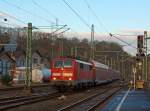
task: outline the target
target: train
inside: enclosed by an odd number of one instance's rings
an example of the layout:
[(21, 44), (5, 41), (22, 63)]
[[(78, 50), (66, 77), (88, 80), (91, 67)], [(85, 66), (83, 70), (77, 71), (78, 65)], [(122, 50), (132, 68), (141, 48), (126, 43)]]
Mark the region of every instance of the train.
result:
[(74, 58), (66, 57), (59, 57), (61, 58), (56, 58), (52, 61), (51, 68), (51, 78), (50, 76), (51, 83), (53, 86), (60, 87), (67, 87), (80, 88), (90, 86), (94, 86), (99, 84), (111, 82), (120, 79), (120, 73), (117, 71), (113, 70), (106, 65), (99, 62), (93, 60), (89, 61), (82, 60)]

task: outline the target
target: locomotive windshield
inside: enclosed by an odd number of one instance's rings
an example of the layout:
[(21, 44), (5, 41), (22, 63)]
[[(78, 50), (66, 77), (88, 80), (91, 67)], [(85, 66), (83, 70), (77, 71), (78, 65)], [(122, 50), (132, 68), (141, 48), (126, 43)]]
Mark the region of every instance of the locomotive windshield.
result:
[(72, 61), (70, 60), (59, 60), (55, 61), (54, 67), (57, 68), (68, 67), (72, 67)]
[(57, 61), (56, 60), (54, 66), (55, 68), (59, 68), (63, 67), (63, 61), (61, 60)]
[(72, 65), (72, 61), (70, 60), (65, 60), (64, 63), (64, 67), (71, 67)]

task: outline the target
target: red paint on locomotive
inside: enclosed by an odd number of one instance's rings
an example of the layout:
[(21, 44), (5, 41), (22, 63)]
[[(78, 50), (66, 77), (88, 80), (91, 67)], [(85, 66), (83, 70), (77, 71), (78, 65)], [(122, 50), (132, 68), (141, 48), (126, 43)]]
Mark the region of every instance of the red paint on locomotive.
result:
[(51, 80), (52, 84), (56, 85), (57, 86), (65, 85), (66, 86), (76, 86), (86, 84), (97, 84), (105, 82), (109, 82), (113, 80), (115, 80), (119, 78), (119, 74), (115, 71), (109, 68), (108, 66), (95, 61), (87, 62), (75, 59), (69, 58), (57, 58), (52, 61), (52, 65), (51, 72), (52, 72), (51, 76)]

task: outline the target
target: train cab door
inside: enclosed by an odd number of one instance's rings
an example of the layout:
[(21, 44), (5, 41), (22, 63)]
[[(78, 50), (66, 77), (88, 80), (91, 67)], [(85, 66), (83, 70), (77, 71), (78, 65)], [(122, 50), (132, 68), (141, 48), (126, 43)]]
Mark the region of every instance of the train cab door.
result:
[(94, 66), (90, 67), (92, 68), (93, 77), (93, 81), (97, 80), (96, 79), (96, 67)]
[(77, 81), (80, 81), (80, 63), (77, 63)]

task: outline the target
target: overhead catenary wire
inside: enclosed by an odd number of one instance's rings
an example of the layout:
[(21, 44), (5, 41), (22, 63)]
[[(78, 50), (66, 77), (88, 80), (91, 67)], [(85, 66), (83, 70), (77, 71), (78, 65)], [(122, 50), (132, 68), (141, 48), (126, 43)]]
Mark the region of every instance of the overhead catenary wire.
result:
[(98, 22), (100, 26), (102, 26), (104, 28), (105, 32), (109, 33), (108, 29), (107, 29), (103, 23), (103, 21), (102, 23), (100, 19), (95, 12), (89, 4), (87, 0), (84, 0), (85, 3), (90, 10), (93, 15), (94, 15)]
[(138, 49), (136, 47), (132, 46), (133, 45), (129, 43), (115, 36), (115, 35), (124, 36), (138, 36), (136, 35), (123, 35), (117, 34), (113, 35), (115, 34), (111, 35), (111, 34), (105, 26), (101, 21), (92, 8), (89, 4), (87, 0), (84, 0), (86, 4), (90, 10), (97, 20), (99, 24), (99, 25), (103, 27), (106, 33), (107, 33), (112, 37), (113, 37), (126, 44), (129, 46), (133, 47), (131, 48), (135, 48)]
[(35, 16), (44, 20), (48, 23), (55, 23), (53, 22), (48, 19), (44, 17), (31, 12), (15, 4), (13, 4), (7, 1), (8, 0), (3, 0), (3, 2), (11, 6), (17, 8), (15, 9), (19, 9), (27, 13), (28, 14), (32, 15), (30, 16)]
[(1, 24), (9, 25), (15, 27), (22, 27), (19, 25), (10, 23), (4, 22), (2, 22), (0, 21)]
[(136, 40), (132, 40), (134, 41), (130, 42), (130, 44), (133, 44), (138, 41)]
[[(33, 4), (40, 8), (42, 10), (46, 13), (47, 13), (53, 16), (54, 20), (55, 19), (59, 18), (52, 13), (46, 8), (44, 7), (34, 0), (32, 0)], [(79, 33), (74, 30), (75, 29), (70, 28), (70, 30), (71, 30), (79, 36), (80, 36)], [(61, 20), (59, 20), (62, 22), (65, 22)], [(60, 26), (60, 25), (59, 24), (59, 26)]]
[(125, 41), (110, 33), (110, 36), (115, 38), (129, 46), (135, 49), (136, 49), (138, 48), (132, 45), (132, 44)]
[[(1, 14), (6, 16), (21, 23), (26, 25), (27, 23), (24, 21), (16, 17), (9, 14), (5, 12), (0, 11)], [(4, 17), (4, 16), (3, 15), (3, 17)]]
[(113, 37), (122, 42), (131, 47), (135, 49), (136, 49), (138, 48), (132, 45), (134, 43), (129, 43), (121, 39), (113, 34), (110, 33), (110, 35), (109, 33), (110, 37)]
[(85, 19), (80, 16), (76, 10), (72, 8), (72, 7), (66, 0), (62, 0), (65, 5), (78, 17), (82, 22), (83, 23), (91, 30), (91, 28), (89, 24), (85, 21)]
[[(67, 0), (62, 0), (69, 9), (81, 20), (81, 22), (91, 30), (91, 27), (85, 20), (82, 16), (81, 17), (79, 13), (78, 15), (78, 12), (73, 8), (72, 7), (68, 2), (65, 1)], [(96, 34), (96, 31), (95, 32)], [(98, 36), (98, 33), (97, 34)]]
[[(38, 27), (41, 29), (48, 29), (52, 28), (50, 29), (56, 28), (56, 31), (55, 31), (49, 34), (53, 34), (58, 31), (62, 29), (68, 25), (57, 25), (59, 26), (55, 25), (53, 26), (55, 27), (49, 26), (35, 26)], [(57, 17), (48, 10), (35, 1), (33, 0), (32, 1), (32, 3), (36, 6), (42, 10), (46, 13), (50, 14), (55, 18), (53, 19), (57, 19)], [(57, 29), (57, 27), (58, 27), (61, 26), (63, 27)]]
[[(79, 18), (83, 24), (89, 28), (91, 31), (91, 26), (87, 23), (83, 17), (79, 15), (77, 11), (73, 8), (72, 7), (66, 0), (62, 0), (65, 5)], [(96, 31), (95, 32), (96, 34)], [(78, 33), (78, 35), (79, 35), (79, 34)]]
[(124, 35), (126, 34), (114, 34), (112, 35), (124, 36), (137, 36), (139, 35), (128, 34)]
[[(105, 32), (109, 35), (109, 30), (106, 28), (104, 24), (97, 15), (93, 9), (90, 5), (87, 0), (84, 0), (85, 3), (91, 12), (98, 22), (99, 26), (103, 28)], [(102, 39), (105, 41), (106, 41), (106, 39)], [(100, 30), (99, 29), (99, 31), (100, 31)], [(95, 33), (96, 33), (96, 32), (95, 31)], [(107, 36), (107, 38), (108, 38), (108, 37)]]
[[(132, 34), (128, 35), (116, 34), (111, 34), (110, 32), (111, 37), (112, 35), (114, 36), (118, 35), (116, 36), (126, 36), (124, 37), (128, 36), (126, 37), (133, 36), (131, 37), (137, 36), (139, 35), (130, 35)], [(136, 39), (132, 41), (129, 43), (130, 45), (134, 44), (137, 40), (137, 37)], [(123, 42), (123, 41), (122, 40), (122, 42)], [(127, 43), (127, 45), (128, 45), (128, 44)]]
[(39, 8), (49, 14), (53, 16), (51, 17), (54, 17), (54, 19), (58, 18), (47, 9), (42, 6), (34, 0), (32, 0), (32, 3)]
[[(100, 20), (99, 18), (94, 11), (90, 6), (86, 0), (85, 1), (87, 5), (91, 10), (91, 11), (98, 21), (100, 25), (102, 25), (107, 33), (109, 33), (109, 34), (111, 37), (114, 37), (120, 41), (132, 47), (137, 49), (137, 48), (133, 46), (129, 43), (113, 35), (114, 36), (111, 36), (111, 35), (108, 30), (103, 24)], [(62, 0), (65, 4), (77, 17), (90, 29), (91, 29), (90, 25), (84, 20), (85, 19), (81, 17), (76, 10), (72, 8), (72, 7), (66, 0)], [(35, 5), (36, 5), (39, 7), (41, 6), (38, 4), (34, 1), (33, 1)], [(46, 11), (48, 11), (44, 8), (41, 8)]]
[(129, 43), (121, 39), (114, 35), (110, 33), (110, 36), (115, 38), (128, 45), (129, 46), (130, 46), (133, 48), (138, 49), (136, 47), (132, 46), (132, 45), (132, 44)]
[[(5, 0), (2, 1), (12, 6), (18, 8), (16, 9), (20, 9), (25, 12), (33, 16), (36, 16), (42, 18), (40, 17), (44, 18), (43, 17), (30, 12), (30, 11), (27, 10), (17, 5), (11, 3)], [(72, 8), (68, 2), (65, 1), (67, 0), (61, 0), (76, 14), (76, 16), (78, 16), (83, 23), (89, 28), (91, 29), (90, 25), (83, 19), (85, 18), (83, 18)], [(116, 38), (119, 40), (123, 42), (123, 40), (119, 38), (120, 39)], [(129, 44), (127, 45), (131, 46), (131, 44), (129, 45), (130, 44), (126, 42), (126, 44)], [(49, 24), (49, 20), (46, 19), (46, 20)], [(99, 17), (95, 14), (97, 17), (97, 18)], [(45, 16), (44, 19), (45, 21)], [(114, 37), (114, 36), (113, 35), (113, 37)]]
[[(16, 8), (21, 10), (26, 13), (32, 15), (30, 16), (35, 16), (41, 18), (47, 22), (48, 23), (55, 23), (51, 21), (50, 21), (46, 18), (42, 16), (40, 16), (29, 11), (15, 4), (13, 4), (9, 2), (6, 0), (2, 1), (9, 5)], [(19, 20), (21, 21), (22, 20), (18, 19)], [(25, 21), (24, 24), (26, 24)], [(40, 30), (39, 27), (38, 30)], [(35, 2), (34, 1), (34, 3), (35, 3)], [(37, 4), (36, 3), (36, 5), (37, 5)], [(43, 10), (44, 10), (44, 9), (43, 8)], [(45, 10), (46, 10), (46, 9), (45, 8)], [(16, 17), (16, 19), (17, 19), (17, 18)]]
[[(24, 26), (21, 26), (17, 24), (11, 23), (10, 22), (2, 22), (0, 21), (0, 23), (5, 24), (10, 26), (21, 28), (23, 29), (26, 30), (26, 25), (28, 24), (24, 21), (14, 16), (11, 15), (5, 12), (0, 11), (1, 14), (3, 14), (1, 15), (2, 17), (0, 17), (4, 19), (4, 18), (7, 18), (8, 19), (7, 17), (9, 17), (9, 18), (17, 21), (25, 25), (25, 27)], [(3, 16), (2, 15), (3, 15)], [(4, 15), (5, 15), (5, 16)], [(9, 21), (9, 20), (8, 21)], [(39, 30), (39, 29), (38, 30)]]

